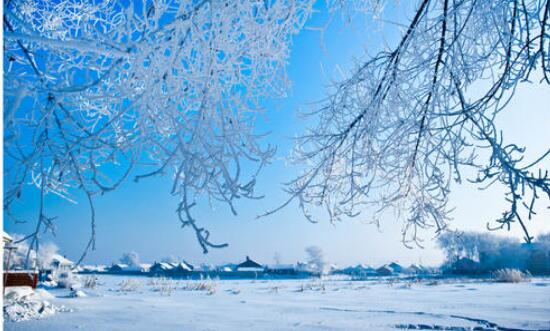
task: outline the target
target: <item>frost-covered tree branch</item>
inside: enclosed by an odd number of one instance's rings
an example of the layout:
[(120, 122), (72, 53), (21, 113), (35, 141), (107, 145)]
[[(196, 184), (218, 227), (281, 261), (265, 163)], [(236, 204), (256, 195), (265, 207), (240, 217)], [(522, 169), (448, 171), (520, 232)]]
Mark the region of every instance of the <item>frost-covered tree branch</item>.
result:
[(507, 140), (494, 123), (500, 112), (504, 110), (520, 84), (526, 84), (538, 74), (542, 79), (541, 84), (550, 85), (550, 1), (534, 0), (420, 0), (408, 25), (396, 45), (380, 52), (357, 67), (349, 77), (336, 85), (324, 105), (312, 114), (319, 123), (299, 139), (295, 160), (309, 164), (307, 170), (289, 184), (290, 201), (297, 199), (306, 217), (312, 221), (310, 207), (321, 206), (326, 209), (332, 223), (346, 217), (359, 217), (361, 212), (374, 211), (367, 218), (377, 222), (384, 211), (395, 210), (403, 223), (403, 240), (405, 244), (421, 241), (417, 235), (420, 228), (434, 228), (438, 232), (445, 228), (449, 218), (448, 198), (452, 182), (462, 182), (464, 169), (473, 168), (480, 174), (472, 181), (483, 188), (498, 182), (508, 189), (505, 198), (510, 206), (496, 222), (498, 228), (509, 228), (515, 221), (521, 225), (527, 242), (531, 241), (526, 222), (534, 214), (537, 201), (550, 202), (550, 177), (542, 165), (550, 150), (531, 163), (523, 161), (524, 149)]
[(9, 214), (14, 201), (20, 198), (23, 188), (30, 183), (40, 190), (40, 209), (35, 232), (29, 235), (30, 247), (37, 250), (40, 233), (54, 229), (53, 218), (48, 216), (43, 197), (51, 193), (72, 201), (76, 191), (83, 192), (90, 207), (91, 236), (81, 260), (96, 241), (94, 197), (115, 189), (135, 170), (151, 169), (135, 177), (135, 181), (154, 176), (167, 175), (173, 178), (172, 194), (181, 199), (177, 211), (182, 225), (193, 228), (204, 251), (225, 245), (211, 243), (208, 231), (199, 226), (191, 211), (197, 197), (202, 196), (228, 203), (235, 214), (233, 203), (238, 198), (256, 198), (254, 187), (258, 171), (268, 162), (275, 150), (270, 146), (262, 147), (258, 141), (261, 137), (254, 130), (255, 118), (261, 110), (257, 101), (264, 96), (282, 95), (287, 86), (284, 70), (292, 34), (301, 28), (312, 9), (312, 1), (262, 1), (162, 0), (156, 1), (136, 0), (127, 2), (73, 0), (44, 2), (7, 0), (4, 5), (4, 101), (6, 181), (4, 205)]

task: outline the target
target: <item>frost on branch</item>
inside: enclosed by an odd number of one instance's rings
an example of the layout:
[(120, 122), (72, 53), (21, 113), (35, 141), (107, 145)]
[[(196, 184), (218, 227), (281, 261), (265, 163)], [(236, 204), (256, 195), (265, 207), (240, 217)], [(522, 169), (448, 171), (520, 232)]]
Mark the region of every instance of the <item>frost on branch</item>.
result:
[[(263, 96), (283, 95), (287, 86), (284, 70), (292, 34), (298, 31), (311, 11), (312, 1), (209, 1), (205, 0), (117, 1), (8, 1), (4, 5), (5, 50), (4, 54), (6, 186), (4, 205), (8, 211), (27, 183), (35, 185), (42, 192), (36, 231), (28, 236), (32, 248), (37, 249), (40, 232), (54, 229), (54, 218), (47, 215), (43, 196), (53, 194), (72, 200), (77, 189), (84, 193), (91, 210), (91, 238), (82, 257), (95, 243), (95, 223), (94, 196), (116, 189), (136, 165), (142, 173), (135, 180), (158, 175), (170, 175), (173, 179), (172, 194), (181, 198), (177, 210), (182, 226), (192, 226), (205, 253), (209, 247), (223, 247), (209, 241), (209, 232), (198, 225), (190, 211), (199, 195), (228, 203), (234, 213), (233, 200), (240, 198), (255, 198), (254, 186), (257, 173), (273, 154), (273, 147), (261, 147), (253, 124), (260, 111), (258, 100)], [(242, 162), (255, 165), (253, 172), (243, 171)]]
[(482, 188), (497, 182), (505, 186), (509, 208), (496, 222), (497, 228), (510, 228), (512, 223), (518, 222), (524, 231), (526, 241), (531, 241), (525, 221), (535, 213), (535, 203), (541, 199), (547, 203), (550, 198), (550, 179), (541, 162), (549, 155), (550, 150), (533, 162), (523, 161), (524, 149), (507, 141), (494, 121), (513, 96), (516, 88), (539, 75), (546, 86), (550, 85), (550, 1), (532, 0), (493, 0), (489, 1), (421, 0), (418, 4), (409, 23), (396, 44), (370, 58), (354, 69), (350, 77), (336, 84), (323, 106), (312, 114), (319, 122), (298, 140), (296, 160), (310, 165), (304, 173), (289, 184), (290, 200), (297, 199), (307, 218), (313, 220), (308, 208), (322, 205), (332, 222), (348, 217), (358, 217), (363, 210), (375, 211), (366, 218), (376, 222), (384, 211), (395, 210), (403, 223), (403, 243), (420, 242), (417, 233), (420, 228), (434, 228), (438, 232), (445, 228), (449, 218), (448, 198), (452, 181), (462, 182), (464, 169), (473, 168), (480, 174), (473, 181)]

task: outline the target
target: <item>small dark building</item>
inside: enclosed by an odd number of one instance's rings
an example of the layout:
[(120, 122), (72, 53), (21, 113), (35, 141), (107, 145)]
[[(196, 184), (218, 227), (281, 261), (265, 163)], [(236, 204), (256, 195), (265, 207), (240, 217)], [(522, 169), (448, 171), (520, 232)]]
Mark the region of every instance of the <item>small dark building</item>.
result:
[(245, 261), (236, 266), (236, 270), (239, 271), (263, 271), (264, 267), (258, 263), (252, 260), (247, 256)]
[(393, 274), (394, 270), (388, 265), (384, 265), (377, 269), (376, 270), (377, 275), (384, 276), (388, 276)]

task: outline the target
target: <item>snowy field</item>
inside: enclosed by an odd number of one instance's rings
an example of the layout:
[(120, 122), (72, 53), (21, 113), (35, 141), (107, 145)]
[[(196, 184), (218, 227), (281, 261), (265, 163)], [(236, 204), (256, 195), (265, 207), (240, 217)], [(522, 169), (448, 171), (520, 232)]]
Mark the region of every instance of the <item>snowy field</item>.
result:
[(156, 281), (146, 277), (103, 276), (94, 290), (84, 288), (85, 297), (70, 297), (70, 291), (62, 289), (49, 290), (56, 297), (50, 300), (54, 305), (65, 306), (71, 312), (63, 312), (38, 320), (4, 323), (5, 330), (39, 330), (43, 331), (86, 330), (235, 330), (370, 330), (428, 329), (473, 330), (489, 330), (517, 329), (524, 330), (550, 330), (550, 279), (535, 278), (531, 282), (515, 284), (462, 280), (411, 282), (391, 282), (378, 280), (354, 281), (333, 278), (324, 280), (280, 280)]

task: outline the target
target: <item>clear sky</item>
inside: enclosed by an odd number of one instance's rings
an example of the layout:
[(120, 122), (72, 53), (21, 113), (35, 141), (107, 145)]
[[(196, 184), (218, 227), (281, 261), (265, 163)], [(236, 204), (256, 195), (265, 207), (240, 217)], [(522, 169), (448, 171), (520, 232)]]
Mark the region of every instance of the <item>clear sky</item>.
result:
[[(280, 255), (282, 263), (292, 263), (305, 258), (305, 246), (316, 245), (322, 248), (328, 260), (343, 265), (359, 263), (379, 264), (394, 260), (406, 263), (438, 264), (443, 256), (435, 247), (431, 232), (422, 233), (426, 248), (407, 249), (401, 243), (401, 225), (389, 217), (382, 220), (380, 228), (354, 220), (332, 225), (327, 221), (316, 224), (309, 223), (293, 204), (272, 216), (256, 220), (257, 215), (283, 202), (286, 198), (282, 184), (297, 174), (297, 168), (287, 164), (286, 158), (293, 144), (292, 138), (301, 133), (308, 121), (297, 114), (323, 98), (331, 79), (338, 79), (353, 66), (354, 58), (364, 58), (367, 53), (372, 54), (397, 36), (398, 26), (388, 23), (381, 25), (363, 17), (355, 17), (351, 24), (345, 24), (337, 18), (330, 24), (323, 35), (315, 28), (327, 23), (329, 16), (323, 8), (319, 7), (320, 11), (312, 17), (303, 31), (294, 38), (287, 72), (292, 83), (287, 99), (265, 100), (266, 118), (260, 125), (260, 130), (272, 132), (264, 143), (277, 144), (278, 150), (276, 160), (259, 176), (257, 192), (267, 197), (259, 201), (240, 201), (236, 204), (239, 215), (234, 217), (227, 206), (220, 203), (209, 206), (204, 199), (195, 211), (196, 218), (212, 232), (213, 242), (229, 242), (229, 247), (203, 255), (191, 229), (181, 229), (175, 213), (177, 200), (170, 195), (170, 179), (154, 178), (136, 183), (129, 181), (116, 191), (97, 198), (97, 249), (89, 254), (86, 263), (110, 263), (117, 260), (124, 252), (133, 251), (138, 253), (143, 261), (154, 261), (169, 256), (182, 257), (194, 263), (206, 262), (211, 263), (236, 262), (248, 255), (263, 263), (273, 263), (275, 254)], [(547, 150), (550, 140), (550, 93), (547, 87), (534, 83), (522, 87), (498, 123), (509, 140), (528, 147), (528, 155), (533, 157)], [(449, 202), (455, 207), (451, 229), (485, 231), (487, 222), (495, 219), (504, 211), (505, 205), (501, 188), (495, 187), (482, 192), (471, 184), (455, 185)], [(47, 199), (47, 214), (58, 216), (56, 237), (47, 236), (45, 240), (53, 240), (67, 257), (75, 259), (81, 254), (89, 235), (89, 213), (86, 203), (74, 205), (53, 196)], [(29, 220), (29, 224), (14, 224), (6, 219), (4, 226), (10, 233), (27, 233), (31, 231), (36, 213), (37, 190), (28, 189), (16, 209), (21, 216)], [(529, 224), (535, 234), (550, 230), (550, 213), (543, 209)], [(411, 11), (405, 6), (399, 9), (389, 8), (384, 19), (401, 22)], [(498, 234), (521, 237), (519, 229)]]

